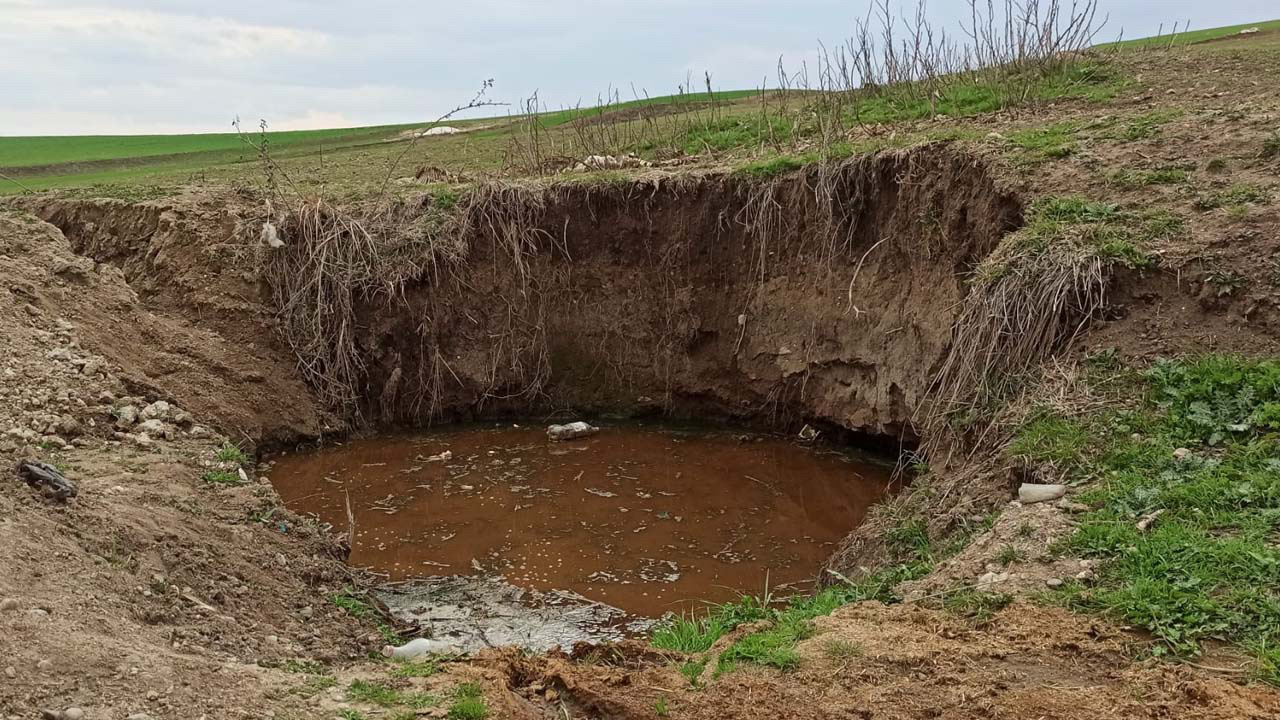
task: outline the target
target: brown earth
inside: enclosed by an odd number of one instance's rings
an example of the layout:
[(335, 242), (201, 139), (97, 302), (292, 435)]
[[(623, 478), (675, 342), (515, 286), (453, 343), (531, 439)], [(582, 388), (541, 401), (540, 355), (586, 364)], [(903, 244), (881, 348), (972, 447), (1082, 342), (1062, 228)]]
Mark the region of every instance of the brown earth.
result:
[[(1039, 717), (1266, 718), (1280, 714), (1276, 690), (1244, 684), (1236, 668), (1139, 662), (1144, 639), (1063, 610), (1016, 603), (983, 626), (913, 604), (851, 606), (819, 621), (819, 634), (801, 644), (799, 672), (741, 669), (690, 688), (669, 657), (623, 650), (617, 658), (524, 658), (508, 653), (447, 665), (433, 678), (393, 679), (364, 653), (382, 643), (371, 624), (344, 615), (328, 598), (353, 580), (325, 530), (282, 509), (270, 486), (251, 474), (243, 488), (203, 482), (223, 435), (247, 446), (280, 444), (342, 431), (344, 416), (321, 407), (294, 370), (297, 360), (276, 333), (258, 231), (266, 216), (255, 200), (228, 191), (139, 204), (41, 197), (20, 201), (28, 211), (0, 211), (0, 453), (6, 465), (32, 455), (60, 465), (80, 484), (80, 496), (65, 508), (46, 501), (17, 481), (0, 482), (0, 599), (9, 600), (0, 611), (0, 715), (17, 718), (76, 705), (93, 717), (332, 717), (345, 706), (383, 713), (340, 692), (351, 680), (380, 678), (399, 687), (445, 693), (462, 680), (480, 680), (496, 717), (599, 717), (653, 717), (661, 699), (674, 717)], [(413, 385), (388, 382), (417, 376), (439, 357), (450, 371), (435, 415), (449, 419), (496, 412), (629, 409), (640, 403), (678, 412), (826, 421), (827, 427), (905, 437), (948, 337), (965, 274), (1017, 221), (1022, 198), (1048, 192), (1106, 197), (1130, 209), (1166, 208), (1187, 221), (1184, 236), (1159, 249), (1160, 270), (1117, 278), (1110, 315), (1095, 323), (1077, 351), (1114, 348), (1126, 359), (1202, 350), (1274, 352), (1280, 332), (1280, 216), (1274, 192), (1280, 160), (1260, 152), (1280, 113), (1280, 89), (1254, 80), (1278, 63), (1242, 50), (1217, 54), (1135, 55), (1124, 68), (1141, 80), (1099, 118), (1097, 106), (1063, 103), (1034, 116), (1006, 114), (967, 122), (984, 140), (855, 160), (840, 175), (839, 253), (813, 241), (813, 220), (828, 218), (793, 175), (764, 189), (713, 176), (650, 179), (603, 189), (567, 185), (547, 194), (534, 225), (550, 236), (529, 248), (523, 272), (492, 241), (471, 243), (466, 265), (440, 283), (412, 283), (401, 306), (377, 298), (360, 306), (360, 343), (371, 365), (363, 390), (366, 416), (403, 422), (428, 420)], [(941, 571), (972, 579), (1015, 536), (1029, 559), (1061, 529), (1058, 515), (1024, 539), (1013, 515)], [(1017, 128), (1078, 119), (1077, 150), (1064, 159), (1028, 162), (1002, 138)], [(1105, 173), (1177, 163), (1191, 167), (1187, 183), (1120, 189)], [(1271, 198), (1236, 208), (1197, 209), (1196, 198), (1242, 181), (1272, 188)], [(174, 405), (158, 438), (119, 416), (162, 400)], [(1126, 140), (1116, 130), (1144, 114), (1177, 110), (1151, 137)], [(287, 660), (322, 662), (327, 675), (301, 671)], [(511, 326), (530, 329), (515, 346), (499, 341)], [(503, 397), (533, 387), (527, 405)]]

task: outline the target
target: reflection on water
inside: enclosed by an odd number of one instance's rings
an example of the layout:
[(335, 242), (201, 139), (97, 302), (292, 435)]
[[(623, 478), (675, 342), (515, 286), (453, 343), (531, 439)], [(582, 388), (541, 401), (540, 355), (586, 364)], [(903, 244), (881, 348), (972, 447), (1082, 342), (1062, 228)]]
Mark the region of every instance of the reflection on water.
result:
[(389, 575), (391, 580), (440, 575), (502, 575), (509, 583), (541, 590), (566, 589), (640, 615), (655, 616), (702, 601), (724, 601), (743, 593), (798, 585), (812, 580), (837, 541), (861, 521), (869, 506), (885, 494), (890, 468), (864, 457), (802, 446), (780, 437), (641, 427), (612, 427), (581, 441), (549, 442), (543, 429), (505, 426), (358, 441), (313, 452), (279, 457), (271, 472), (272, 481), (290, 509), (315, 515), (341, 529), (346, 527), (345, 493), (349, 493), (357, 527), (351, 562)]

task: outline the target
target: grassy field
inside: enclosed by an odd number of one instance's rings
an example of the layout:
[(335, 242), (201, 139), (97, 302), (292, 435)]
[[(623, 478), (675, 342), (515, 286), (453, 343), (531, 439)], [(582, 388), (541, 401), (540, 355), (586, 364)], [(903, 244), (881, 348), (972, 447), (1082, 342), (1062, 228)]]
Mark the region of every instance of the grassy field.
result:
[[(673, 155), (745, 155), (753, 168), (786, 169), (805, 157), (795, 149), (814, 133), (800, 109), (806, 92), (785, 96), (750, 89), (714, 93), (686, 93), (544, 112), (532, 117), (513, 115), (448, 121), (469, 132), (422, 139), (407, 154), (394, 176), (413, 175), (418, 168), (436, 167), (464, 175), (543, 173), (546, 165), (594, 154), (634, 152), (654, 160)], [(143, 197), (187, 183), (252, 183), (260, 176), (257, 153), (235, 133), (179, 135), (31, 137), (0, 137), (0, 195), (55, 189), (75, 189), (88, 193)], [(424, 127), (425, 123), (341, 129), (268, 132), (272, 157), (301, 184), (341, 197), (354, 196), (383, 181), (391, 164), (405, 149), (409, 129)], [(881, 96), (863, 105), (858, 123), (888, 123), (925, 119), (938, 113), (957, 118), (1004, 108), (1008, 88), (959, 83), (932, 100)], [(1102, 102), (1115, 94), (1121, 83), (1108, 78), (1061, 75), (1030, 89), (1036, 102), (1074, 98)], [(1269, 42), (1280, 21), (1270, 21), (1097, 46), (1120, 50), (1190, 44), (1237, 35), (1241, 29), (1258, 27), (1261, 33), (1242, 37), (1239, 43)]]
[[(257, 153), (235, 132), (181, 135), (0, 137), (0, 195), (59, 188), (85, 188), (109, 186), (169, 186), (192, 181), (229, 180), (244, 176), (246, 168), (256, 167)], [(406, 143), (408, 130), (430, 126), (430, 122), (342, 129), (267, 132), (273, 157), (288, 167), (328, 176), (344, 169), (359, 174), (376, 167), (385, 167)], [(510, 115), (446, 121), (469, 132), (457, 135), (432, 137), (418, 142), (423, 151), (409, 158), (408, 169), (428, 163), (458, 171), (496, 171), (504, 164), (504, 150), (515, 133), (529, 131), (525, 117)], [(567, 135), (574, 120), (590, 121), (596, 118), (621, 124), (657, 114), (685, 115), (750, 101), (759, 91), (745, 90), (719, 93), (688, 93), (543, 112), (535, 116), (538, 129)], [(255, 144), (260, 138), (255, 127), (247, 135)], [(642, 113), (642, 109), (660, 108), (659, 113)]]
[(1237, 35), (1243, 30), (1257, 28), (1262, 33), (1280, 30), (1280, 19), (1259, 22), (1190, 31), (1182, 31), (1175, 33), (1171, 31), (1163, 35), (1102, 44), (1094, 46), (1101, 49), (1134, 49), (1158, 47), (1172, 45), (1189, 45)]

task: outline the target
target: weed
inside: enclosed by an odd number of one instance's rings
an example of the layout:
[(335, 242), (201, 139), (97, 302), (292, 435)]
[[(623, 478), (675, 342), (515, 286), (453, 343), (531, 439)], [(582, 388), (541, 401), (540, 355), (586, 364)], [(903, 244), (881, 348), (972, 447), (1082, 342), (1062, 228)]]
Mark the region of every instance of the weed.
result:
[(488, 716), (489, 710), (483, 694), (483, 688), (478, 683), (465, 683), (456, 688), (453, 695), (453, 699), (446, 716), (452, 720), (483, 720)]
[(977, 590), (970, 588), (962, 588), (945, 595), (943, 605), (946, 610), (970, 619), (979, 624), (989, 623), (996, 613), (1009, 605), (1012, 601), (1012, 596), (1004, 593), (996, 593)]
[(1115, 186), (1125, 188), (1135, 188), (1153, 185), (1177, 184), (1187, 182), (1189, 178), (1188, 172), (1184, 169), (1171, 167), (1152, 170), (1119, 170), (1108, 175), (1108, 182)]
[(247, 463), (248, 458), (240, 448), (228, 441), (223, 443), (216, 452), (216, 458), (221, 462), (242, 466)]
[(1018, 529), (1018, 535), (1023, 538), (1029, 538), (1035, 535), (1036, 529), (1034, 525), (1029, 522), (1023, 522)]
[(339, 712), (338, 717), (342, 720), (366, 720), (366, 716), (362, 713), (353, 709), (345, 709)]
[(434, 658), (420, 658), (412, 660), (400, 660), (395, 662), (390, 672), (393, 677), (402, 678), (429, 677), (440, 672), (441, 668), (440, 661)]
[(283, 662), (280, 667), (287, 672), (305, 674), (322, 675), (327, 672), (326, 666), (319, 661), (290, 659)]
[(316, 675), (309, 678), (300, 686), (292, 690), (292, 692), (305, 698), (310, 698), (337, 685), (336, 678), (330, 675)]
[(400, 704), (401, 695), (399, 691), (384, 684), (362, 680), (355, 680), (350, 684), (347, 693), (349, 699), (356, 702), (364, 702), (381, 706), (388, 707)]
[(794, 171), (804, 166), (813, 159), (800, 156), (784, 155), (778, 155), (768, 158), (754, 161), (738, 169), (739, 174), (758, 179), (770, 179)]
[(846, 640), (832, 639), (823, 644), (822, 650), (830, 659), (838, 661), (848, 661), (860, 657), (864, 654), (864, 650), (861, 645)]
[(1264, 140), (1260, 154), (1260, 158), (1269, 159), (1280, 156), (1280, 130), (1275, 130)]
[[(1072, 436), (1087, 435), (1084, 450), (1069, 457), (1069, 473), (1095, 483), (1080, 499), (1096, 509), (1087, 513), (1066, 546), (1072, 553), (1103, 560), (1096, 586), (1067, 585), (1060, 596), (1071, 608), (1108, 613), (1152, 633), (1159, 642), (1156, 653), (1196, 654), (1205, 639), (1222, 640), (1240, 645), (1257, 656), (1260, 676), (1274, 681), (1274, 652), (1280, 641), (1280, 556), (1273, 539), (1280, 516), (1280, 439), (1272, 428), (1280, 413), (1280, 361), (1211, 355), (1190, 359), (1161, 362), (1133, 378), (1134, 396), (1125, 407), (1060, 421), (1077, 426)], [(1050, 459), (1039, 442), (1021, 443), (1033, 460)], [(1139, 528), (1139, 520), (1158, 513), (1159, 521)]]
[(1006, 567), (1014, 563), (1023, 561), (1027, 558), (1025, 552), (1018, 548), (1010, 545), (1003, 548), (995, 557), (995, 561), (1001, 565)]
[(654, 631), (651, 641), (658, 648), (692, 654), (706, 651), (722, 636), (742, 624), (768, 618), (770, 613), (768, 597), (759, 598), (745, 595), (739, 601), (711, 607), (702, 618), (692, 613), (671, 617)]
[(1180, 113), (1176, 111), (1163, 111), (1145, 114), (1135, 118), (1125, 125), (1121, 134), (1122, 138), (1129, 141), (1135, 141), (1153, 138), (1161, 133), (1163, 125), (1177, 117)]
[(222, 470), (211, 470), (203, 473), (202, 480), (206, 483), (215, 485), (230, 486), (242, 486), (246, 484), (237, 472)]
[(889, 603), (900, 601), (892, 589), (901, 582), (922, 577), (932, 568), (933, 553), (929, 545), (918, 541), (919, 530), (912, 524), (900, 536), (900, 542), (911, 548), (915, 558), (913, 562), (890, 567), (869, 575), (858, 582), (828, 588), (814, 595), (793, 600), (784, 610), (769, 609), (769, 618), (773, 623), (771, 628), (742, 637), (719, 656), (716, 671), (720, 673), (731, 671), (740, 661), (787, 670), (797, 668), (800, 658), (794, 647), (798, 642), (812, 636), (815, 630), (812, 621), (850, 603), (873, 600)]
[(1214, 271), (1207, 274), (1205, 282), (1216, 288), (1215, 294), (1219, 297), (1230, 296), (1247, 285), (1247, 278), (1233, 271)]
[(390, 644), (399, 644), (401, 640), (399, 636), (390, 625), (383, 620), (381, 614), (371, 605), (351, 586), (346, 586), (343, 590), (330, 596), (330, 601), (348, 614), (357, 619), (374, 621), (384, 641)]
[(1076, 152), (1076, 143), (1075, 136), (1079, 128), (1078, 124), (1073, 122), (1065, 122), (1042, 127), (1017, 131), (1010, 134), (1009, 140), (1025, 153), (1025, 158), (1033, 161), (1068, 157)]
[(669, 715), (670, 711), (669, 702), (665, 695), (659, 697), (655, 702), (654, 710), (656, 715), (660, 717), (665, 717)]
[(1220, 173), (1224, 171), (1228, 168), (1228, 162), (1223, 158), (1213, 158), (1206, 163), (1205, 171), (1212, 173)]
[(688, 661), (681, 665), (680, 672), (687, 680), (690, 686), (695, 688), (700, 685), (701, 677), (705, 670), (706, 665), (706, 661)]
[(418, 709), (434, 706), (438, 701), (435, 697), (427, 693), (410, 693), (399, 690), (383, 683), (360, 680), (355, 680), (350, 685), (347, 692), (348, 698), (355, 702), (363, 702), (388, 708), (398, 706), (407, 706), (411, 708)]
[(1244, 183), (1239, 183), (1220, 190), (1201, 193), (1197, 197), (1194, 204), (1198, 210), (1206, 211), (1224, 207), (1240, 207), (1250, 204), (1258, 204), (1270, 201), (1271, 193), (1269, 189), (1254, 184)]

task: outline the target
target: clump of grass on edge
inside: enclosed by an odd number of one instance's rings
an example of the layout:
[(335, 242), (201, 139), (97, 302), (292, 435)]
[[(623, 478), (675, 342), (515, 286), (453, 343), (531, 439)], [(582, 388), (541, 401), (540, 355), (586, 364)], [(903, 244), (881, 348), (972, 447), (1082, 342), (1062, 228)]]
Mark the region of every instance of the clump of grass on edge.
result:
[(1085, 514), (1067, 549), (1103, 561), (1095, 584), (1068, 583), (1059, 595), (1071, 608), (1107, 613), (1148, 631), (1157, 639), (1156, 653), (1195, 657), (1206, 639), (1230, 642), (1255, 655), (1258, 678), (1280, 686), (1276, 650), (1280, 645), (1280, 552), (1274, 544), (1280, 512), (1280, 361), (1212, 355), (1190, 359), (1163, 361), (1133, 380), (1137, 397), (1128, 407), (1075, 418), (1058, 418), (1086, 438), (1070, 459), (1046, 450), (1054, 445), (1020, 436), (1021, 452), (1032, 460), (1054, 460), (1070, 478), (1094, 484), (1080, 499), (1097, 509)]
[(221, 462), (232, 464), (239, 466), (244, 465), (248, 459), (244, 452), (237, 446), (228, 441), (223, 443), (216, 452), (216, 458)]
[(979, 624), (985, 624), (991, 621), (996, 612), (1008, 606), (1013, 600), (1012, 596), (1004, 593), (988, 592), (978, 590), (971, 588), (962, 588), (947, 594), (943, 600), (943, 607), (948, 611), (970, 619)]
[(399, 644), (401, 639), (398, 633), (384, 620), (379, 612), (371, 605), (352, 586), (347, 586), (340, 592), (330, 595), (330, 601), (349, 615), (357, 619), (374, 621), (383, 640), (390, 644)]
[(452, 720), (483, 720), (488, 716), (489, 712), (484, 696), (482, 687), (476, 683), (464, 683), (455, 689), (452, 702), (446, 716)]
[(203, 474), (202, 479), (205, 483), (216, 485), (229, 486), (235, 487), (244, 485), (245, 481), (241, 478), (237, 472), (222, 470), (209, 470)]

